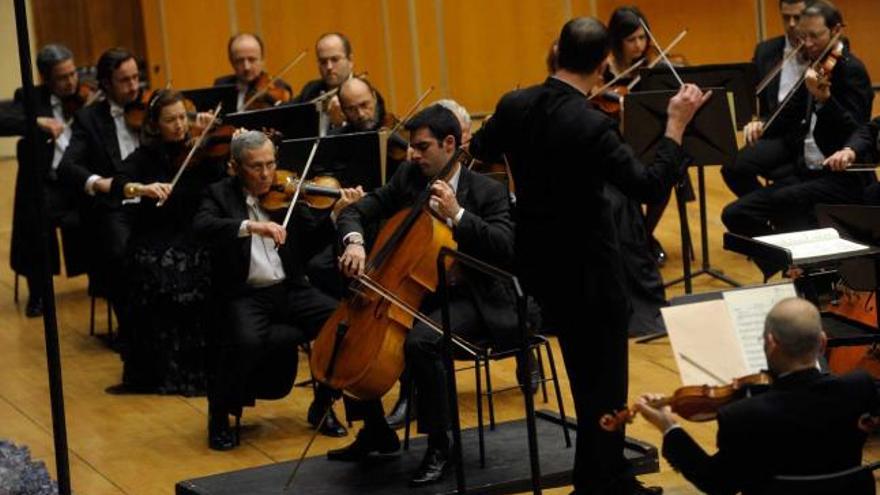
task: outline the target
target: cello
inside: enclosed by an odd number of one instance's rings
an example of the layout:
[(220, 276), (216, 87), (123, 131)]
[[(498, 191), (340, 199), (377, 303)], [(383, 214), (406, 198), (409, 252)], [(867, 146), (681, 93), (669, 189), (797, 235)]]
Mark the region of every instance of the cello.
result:
[[(310, 364), (315, 379), (361, 400), (381, 398), (396, 383), (404, 367), (404, 339), (415, 321), (419, 320), (435, 331), (442, 333), (441, 327), (418, 311), (424, 296), (436, 289), (438, 282), (436, 262), (440, 248), (456, 248), (451, 229), (431, 211), (428, 205), (434, 180), (445, 178), (466, 153), (459, 147), (435, 179), (430, 180), (411, 208), (402, 210), (392, 217), (380, 231), (363, 273), (352, 284), (352, 295), (341, 303), (326, 322), (312, 345)], [(469, 346), (453, 337), (454, 343), (470, 352)]]

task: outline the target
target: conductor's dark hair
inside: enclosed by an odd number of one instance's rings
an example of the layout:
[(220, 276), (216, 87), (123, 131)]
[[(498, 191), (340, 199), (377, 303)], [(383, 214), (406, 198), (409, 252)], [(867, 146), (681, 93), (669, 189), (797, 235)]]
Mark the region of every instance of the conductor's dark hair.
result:
[[(636, 6), (623, 6), (614, 10), (609, 20), (608, 28), (611, 50), (616, 60), (620, 61), (622, 57), (624, 40), (638, 30), (642, 26), (640, 21), (643, 21), (650, 28), (649, 24), (643, 13)], [(646, 46), (646, 51), (650, 46), (650, 37)]]
[(803, 12), (802, 17), (813, 17), (817, 16), (823, 18), (827, 28), (832, 29), (838, 26), (843, 26), (844, 22), (843, 17), (839, 9), (831, 2), (827, 0), (814, 0), (808, 3), (807, 7)]
[(100, 57), (97, 63), (96, 72), (96, 76), (99, 83), (103, 87), (105, 91), (109, 89), (113, 74), (124, 62), (135, 59), (134, 55), (124, 47), (115, 47), (104, 52)]
[(47, 44), (38, 52), (36, 62), (38, 71), (43, 79), (47, 81), (51, 78), (51, 74), (53, 69), (57, 64), (73, 58), (73, 53), (66, 46), (59, 44)]
[(578, 17), (567, 22), (563, 27), (559, 37), (557, 55), (557, 64), (560, 69), (565, 69), (580, 74), (588, 74), (596, 70), (607, 57), (609, 50), (609, 38), (607, 30), (598, 19), (590, 17)]
[(435, 104), (425, 108), (409, 119), (405, 125), (406, 130), (413, 132), (418, 129), (424, 128), (428, 128), (433, 137), (441, 142), (448, 136), (453, 136), (456, 148), (460, 145), (461, 139), (461, 129), (459, 121), (453, 112), (441, 105)]
[(258, 43), (260, 50), (260, 54), (261, 58), (265, 55), (264, 44), (261, 38), (257, 34), (246, 32), (234, 34), (229, 40), (227, 46), (227, 54), (231, 63), (232, 59), (232, 47), (235, 41), (241, 38), (246, 37), (250, 37), (254, 39)]

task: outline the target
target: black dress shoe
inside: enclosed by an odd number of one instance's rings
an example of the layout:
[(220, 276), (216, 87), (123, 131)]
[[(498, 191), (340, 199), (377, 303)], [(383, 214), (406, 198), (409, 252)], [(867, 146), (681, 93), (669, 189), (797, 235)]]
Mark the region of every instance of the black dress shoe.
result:
[(401, 396), (399, 397), (392, 410), (385, 418), (388, 426), (394, 430), (398, 430), (405, 427), (407, 408), (409, 404), (409, 421), (415, 420), (416, 414), (415, 402)]
[(25, 310), (25, 314), (28, 318), (32, 318), (39, 317), (43, 315), (43, 302), (41, 297), (37, 296), (30, 296), (27, 302)]
[(354, 442), (344, 448), (329, 450), (327, 454), (328, 460), (345, 461), (349, 462), (362, 460), (372, 453), (375, 452), (381, 455), (386, 455), (396, 453), (400, 448), (400, 443), (396, 433), (392, 430), (383, 428), (375, 430), (363, 428), (359, 432)]
[(209, 414), (208, 429), (208, 440), (209, 446), (212, 450), (225, 451), (233, 449), (238, 444), (236, 434), (230, 427), (227, 414)]
[[(326, 436), (333, 437), (343, 437), (347, 435), (348, 431), (338, 420), (333, 409), (330, 405), (330, 411), (324, 422), (319, 429), (319, 433)], [(315, 428), (318, 426), (324, 414), (325, 406), (317, 401), (313, 401), (309, 408), (307, 415), (308, 422)]]
[(439, 449), (432, 447), (428, 447), (420, 466), (416, 473), (410, 481), (410, 485), (415, 487), (438, 483), (443, 477), (449, 464), (449, 454)]

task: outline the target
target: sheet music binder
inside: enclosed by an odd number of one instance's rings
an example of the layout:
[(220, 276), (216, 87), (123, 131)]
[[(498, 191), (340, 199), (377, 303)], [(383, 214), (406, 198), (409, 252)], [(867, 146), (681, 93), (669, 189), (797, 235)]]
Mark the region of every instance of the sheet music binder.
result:
[(238, 92), (237, 86), (233, 84), (207, 87), (182, 90), (183, 95), (192, 101), (199, 112), (204, 112), (213, 111), (217, 104), (222, 102), (221, 115), (224, 115), (235, 112), (235, 104)]
[[(376, 131), (323, 136), (317, 149), (310, 176), (321, 175), (329, 175), (337, 178), (344, 187), (362, 186), (366, 192), (383, 185), (386, 179), (384, 133)], [(283, 140), (278, 150), (278, 166), (301, 173), (316, 137)]]
[(320, 127), (320, 112), (316, 105), (311, 103), (280, 105), (272, 108), (246, 111), (227, 114), (223, 119), (223, 124), (254, 130), (259, 130), (263, 128), (270, 128), (282, 133), (285, 139), (303, 138), (318, 136)]

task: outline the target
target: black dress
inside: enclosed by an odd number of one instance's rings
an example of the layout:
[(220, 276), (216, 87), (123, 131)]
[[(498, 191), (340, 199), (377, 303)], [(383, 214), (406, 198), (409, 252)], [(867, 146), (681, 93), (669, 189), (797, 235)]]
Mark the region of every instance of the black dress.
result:
[[(131, 322), (129, 336), (123, 344), (123, 385), (130, 390), (161, 394), (204, 395), (206, 386), (205, 365), (210, 286), (210, 261), (207, 250), (195, 240), (192, 231), (192, 220), (206, 186), (224, 176), (224, 171), (217, 163), (196, 163), (184, 172), (167, 202), (159, 208), (155, 200), (143, 198), (137, 203), (124, 205), (126, 223), (130, 224), (132, 232), (125, 263), (129, 284), (125, 309)], [(171, 182), (175, 171), (171, 159), (179, 150), (179, 145), (160, 144), (141, 147), (125, 160), (120, 174), (113, 178), (113, 194), (120, 198), (127, 182)]]

